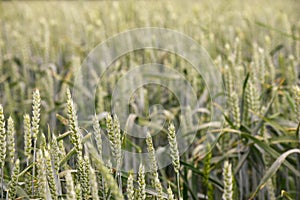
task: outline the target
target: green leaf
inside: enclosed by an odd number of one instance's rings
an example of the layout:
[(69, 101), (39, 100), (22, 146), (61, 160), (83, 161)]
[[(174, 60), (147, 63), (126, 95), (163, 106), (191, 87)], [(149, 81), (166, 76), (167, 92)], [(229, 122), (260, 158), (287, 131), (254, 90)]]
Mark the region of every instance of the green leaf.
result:
[(246, 111), (244, 111), (245, 107), (244, 109), (245, 102), (245, 98), (246, 88), (248, 83), (249, 77), (250, 76), (249, 72), (248, 72), (244, 81), (243, 86), (242, 96), (241, 105), (241, 114), (242, 112), (241, 117), (241, 122), (243, 125), (243, 119), (244, 121), (243, 117), (243, 113)]
[[(186, 162), (182, 161), (180, 161), (181, 165), (182, 165), (191, 170), (196, 174), (197, 174), (204, 178), (204, 176), (203, 172), (196, 168), (192, 165)], [(209, 177), (208, 180), (216, 186), (222, 190), (223, 190), (223, 184), (219, 181), (211, 177)]]
[(299, 143), (299, 142), (298, 138), (293, 135), (282, 135), (280, 136), (274, 137), (274, 136), (269, 140), (270, 144), (274, 144), (287, 143)]
[(287, 157), (291, 154), (295, 153), (299, 153), (300, 155), (300, 149), (292, 149), (284, 153), (280, 156), (277, 159), (267, 171), (260, 182), (256, 189), (252, 194), (249, 199), (253, 199), (258, 192), (262, 189), (263, 189), (267, 182), (277, 171), (281, 166)]
[[(247, 138), (251, 140), (266, 152), (274, 158), (276, 159), (277, 158), (282, 155), (278, 152), (272, 148), (262, 140), (257, 138), (257, 137), (247, 134), (243, 133), (241, 133), (241, 136), (245, 138)], [(282, 163), (296, 175), (296, 176), (300, 177), (300, 172), (296, 169), (295, 168), (290, 162), (286, 161)]]

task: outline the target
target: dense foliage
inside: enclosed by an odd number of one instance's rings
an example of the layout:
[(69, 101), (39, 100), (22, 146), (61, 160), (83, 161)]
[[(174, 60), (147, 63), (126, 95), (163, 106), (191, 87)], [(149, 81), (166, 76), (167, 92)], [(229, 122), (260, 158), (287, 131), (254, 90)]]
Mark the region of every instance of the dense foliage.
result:
[[(300, 115), (300, 90), (299, 85), (300, 49), (300, 4), (296, 1), (257, 1), (218, 1), (129, 1), (13, 2), (0, 2), (0, 9), (0, 190), (2, 199), (106, 199), (250, 199), (300, 199), (300, 133), (299, 129)], [(174, 54), (160, 50), (142, 49), (122, 56), (110, 66), (99, 84), (95, 99), (96, 117), (88, 120), (94, 129), (89, 132), (78, 124), (77, 114), (81, 112), (71, 92), (74, 88), (74, 74), (88, 54), (95, 46), (116, 34), (127, 30), (149, 26), (173, 29), (191, 37), (207, 51), (217, 69), (221, 72), (225, 90), (226, 106), (212, 104), (205, 82), (189, 62)], [(120, 129), (118, 116), (112, 115), (111, 105), (112, 91), (118, 80), (135, 66), (146, 63), (160, 63), (181, 73), (195, 90), (200, 103), (196, 109), (191, 109), (193, 123), (184, 125), (186, 136), (195, 131), (196, 137), (188, 150), (179, 157), (176, 132), (183, 117), (177, 98), (166, 88), (153, 85), (148, 85), (138, 89), (129, 103), (132, 116), (127, 122), (151, 127), (146, 138), (137, 140)], [(118, 171), (122, 165), (127, 165), (131, 161), (122, 158), (122, 149), (139, 152), (148, 152), (152, 171), (145, 170), (145, 165), (136, 166), (135, 173)], [(163, 152), (166, 144), (170, 144), (171, 165), (160, 169), (155, 158), (159, 150)], [(102, 159), (104, 148), (101, 143), (105, 135), (111, 144), (111, 161)], [(221, 112), (220, 121), (211, 121), (211, 107)], [(163, 112), (159, 112), (154, 108), (149, 112), (150, 107), (157, 104), (163, 105)], [(161, 118), (167, 119), (168, 123), (161, 125)], [(149, 114), (153, 120), (149, 124)], [(153, 134), (157, 128), (160, 133)], [(118, 163), (114, 168), (112, 163)]]

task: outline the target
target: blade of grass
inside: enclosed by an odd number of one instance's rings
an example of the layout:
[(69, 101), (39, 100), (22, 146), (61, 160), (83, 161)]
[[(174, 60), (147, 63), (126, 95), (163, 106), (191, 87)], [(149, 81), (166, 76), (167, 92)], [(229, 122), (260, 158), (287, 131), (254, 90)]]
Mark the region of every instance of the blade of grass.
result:
[(267, 171), (261, 180), (260, 183), (255, 190), (251, 195), (249, 199), (249, 200), (253, 199), (260, 190), (264, 188), (267, 183), (267, 182), (277, 171), (281, 166), (285, 160), (288, 156), (294, 153), (296, 153), (300, 154), (300, 149), (292, 149), (284, 153), (280, 156), (277, 159), (271, 166)]

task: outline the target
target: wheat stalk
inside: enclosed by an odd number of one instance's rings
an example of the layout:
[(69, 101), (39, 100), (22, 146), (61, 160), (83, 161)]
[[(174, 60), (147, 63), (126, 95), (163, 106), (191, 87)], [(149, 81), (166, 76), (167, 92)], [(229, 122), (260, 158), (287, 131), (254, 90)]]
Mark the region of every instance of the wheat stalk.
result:
[(44, 154), (46, 170), (46, 174), (49, 187), (51, 195), (51, 197), (53, 200), (57, 200), (58, 198), (57, 192), (57, 188), (55, 179), (54, 174), (55, 174), (54, 169), (54, 167), (52, 165), (52, 161), (49, 153), (47, 149), (44, 149)]
[(106, 185), (110, 190), (116, 200), (123, 200), (124, 198), (120, 190), (119, 189), (118, 185), (111, 174), (109, 170), (100, 159), (97, 158), (97, 153), (90, 148), (89, 147), (91, 154), (90, 152), (91, 158), (92, 160), (95, 165), (96, 169), (98, 169), (102, 176), (105, 181)]
[(101, 131), (98, 120), (97, 121), (97, 117), (94, 117), (93, 120), (94, 137), (95, 137), (97, 147), (99, 155), (99, 156), (102, 160), (102, 144)]
[(3, 186), (2, 188), (4, 181), (4, 169), (6, 154), (6, 136), (5, 121), (3, 109), (2, 105), (0, 103), (0, 158), (1, 176), (1, 197), (3, 197)]
[(47, 182), (47, 176), (46, 172), (45, 161), (43, 153), (41, 149), (39, 151), (38, 149), (36, 156), (36, 160), (38, 183), (37, 182), (38, 190), (38, 196), (43, 199), (47, 199), (48, 195), (47, 194), (48, 190), (47, 189), (48, 185)]
[(15, 157), (15, 133), (14, 122), (12, 118), (10, 117), (8, 118), (7, 127), (7, 150), (10, 161), (10, 165), (11, 164), (13, 165)]
[(168, 198), (168, 200), (175, 200), (174, 197), (171, 187), (169, 186), (167, 190)]
[(36, 145), (39, 131), (40, 113), (41, 101), (40, 94), (38, 89), (36, 89), (33, 93), (32, 112), (32, 137), (34, 141), (33, 154), (33, 163), (34, 163), (32, 171), (32, 194), (34, 194), (34, 185), (35, 171), (36, 153)]
[(89, 168), (90, 166), (89, 173), (89, 183), (91, 187), (91, 195), (93, 200), (99, 200), (98, 191), (98, 187), (96, 175), (95, 171), (90, 165)]
[(250, 79), (246, 89), (246, 104), (249, 111), (253, 113), (258, 114), (259, 112), (259, 98), (258, 91)]
[(16, 197), (16, 190), (18, 182), (18, 176), (20, 168), (20, 163), (19, 159), (17, 159), (14, 164), (14, 168), (11, 179), (10, 184), (9, 182), (8, 197), (10, 199), (15, 199)]
[(106, 118), (106, 124), (107, 128), (108, 136), (111, 146), (111, 150), (116, 163), (117, 169), (118, 170), (120, 166), (121, 162), (121, 141), (121, 137), (119, 123), (117, 116), (113, 116), (115, 117), (113, 119), (109, 113)]
[(223, 190), (222, 200), (233, 200), (233, 177), (232, 173), (231, 164), (227, 161), (224, 162), (223, 171), (223, 176), (224, 192)]
[(131, 174), (130, 172), (127, 180), (127, 199), (130, 200), (134, 200), (135, 198), (134, 191), (134, 187), (133, 183), (134, 179), (132, 172)]
[(90, 188), (91, 188), (89, 180), (89, 176), (90, 172), (89, 173), (90, 166), (89, 157), (85, 155), (82, 163), (80, 166), (82, 165), (82, 168), (79, 170), (83, 170), (80, 175), (80, 180), (82, 192), (82, 195), (83, 199), (88, 199), (90, 195), (91, 197), (91, 192)]
[(152, 138), (149, 132), (148, 131), (146, 139), (147, 147), (149, 158), (149, 160), (151, 167), (150, 166), (152, 177), (152, 187), (153, 185), (157, 193), (157, 198), (159, 199), (163, 199), (162, 194), (162, 187), (158, 176), (158, 172), (157, 163), (155, 155), (155, 150), (153, 144)]
[[(23, 117), (24, 121), (24, 153), (26, 157), (26, 163), (28, 167), (29, 165), (30, 159), (32, 155), (31, 150), (32, 152), (32, 140), (31, 123), (30, 116), (27, 114), (26, 113)], [(31, 183), (31, 179), (30, 174), (28, 171), (25, 175), (24, 179), (25, 185), (25, 191), (29, 194), (31, 189), (30, 187)]]
[(34, 140), (36, 140), (38, 136), (39, 130), (40, 115), (41, 99), (40, 94), (38, 89), (37, 89), (33, 92), (33, 96), (32, 113), (32, 130), (33, 136), (32, 136)]
[(174, 124), (172, 122), (169, 126), (168, 131), (168, 139), (170, 146), (170, 155), (172, 159), (173, 167), (174, 165), (174, 170), (176, 174), (177, 184), (178, 198), (180, 198), (180, 176), (179, 172), (180, 168), (180, 160), (178, 148), (176, 137)]
[(67, 110), (69, 123), (69, 127), (71, 132), (70, 137), (70, 139), (76, 150), (76, 152), (79, 158), (82, 154), (82, 148), (80, 131), (79, 130), (77, 117), (76, 110), (74, 103), (72, 99), (71, 94), (69, 89), (68, 88), (66, 93), (67, 97)]
[(29, 160), (31, 156), (32, 146), (32, 141), (31, 124), (30, 117), (27, 113), (23, 118), (24, 118), (24, 153), (26, 157), (27, 161), (27, 165), (29, 164)]
[(74, 184), (72, 176), (70, 172), (67, 172), (66, 175), (65, 180), (66, 178), (66, 188), (67, 190), (66, 195), (66, 199), (68, 200), (72, 200), (76, 199), (76, 195), (75, 191)]
[(211, 147), (209, 143), (207, 143), (207, 145), (206, 149), (208, 152), (204, 160), (204, 167), (203, 171), (204, 179), (204, 184), (206, 188), (206, 193), (208, 200), (213, 200), (213, 190), (212, 185), (209, 181), (210, 172), (211, 170), (211, 166), (212, 152)]
[(293, 89), (294, 96), (295, 106), (295, 111), (297, 119), (296, 118), (297, 122), (300, 122), (300, 88), (298, 86), (294, 86)]
[(232, 92), (230, 95), (229, 100), (230, 98), (231, 113), (233, 120), (233, 125), (237, 128), (239, 128), (241, 124), (240, 118), (240, 114), (239, 99), (238, 94), (237, 96), (236, 92)]
[(137, 199), (140, 200), (145, 200), (146, 198), (146, 194), (145, 187), (146, 189), (145, 176), (145, 170), (143, 165), (141, 163), (139, 167), (138, 178), (138, 182)]
[(82, 200), (82, 190), (79, 182), (75, 187), (76, 200)]
[(168, 131), (168, 139), (170, 146), (170, 155), (172, 159), (172, 161), (174, 168), (176, 174), (178, 174), (180, 169), (180, 161), (178, 147), (176, 137), (174, 124), (172, 122), (169, 126)]
[(87, 162), (87, 158), (85, 156), (84, 158), (81, 156), (77, 156), (77, 166), (76, 181), (79, 183), (80, 187), (81, 194), (83, 199), (87, 199), (90, 194), (90, 188), (88, 178), (89, 174), (88, 170), (90, 169), (86, 167), (88, 166)]

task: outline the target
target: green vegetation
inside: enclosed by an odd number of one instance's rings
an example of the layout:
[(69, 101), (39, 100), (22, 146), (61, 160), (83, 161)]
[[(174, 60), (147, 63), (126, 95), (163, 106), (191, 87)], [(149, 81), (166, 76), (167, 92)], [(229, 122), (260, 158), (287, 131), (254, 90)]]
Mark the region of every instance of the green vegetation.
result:
[[(0, 198), (17, 199), (117, 199), (221, 199), (225, 200), (240, 199), (300, 199), (300, 89), (299, 85), (300, 59), (300, 3), (292, 0), (283, 1), (275, 0), (243, 2), (238, 0), (228, 1), (118, 1), (24, 2), (0, 2), (0, 182)], [(96, 115), (87, 120), (94, 130), (88, 130), (79, 124), (78, 119), (81, 110), (71, 92), (74, 88), (75, 73), (90, 51), (98, 44), (120, 32), (149, 26), (172, 29), (190, 36), (207, 51), (216, 67), (222, 74), (225, 92), (218, 95), (226, 95), (226, 107), (212, 103), (205, 82), (190, 63), (177, 55), (161, 50), (143, 49), (123, 55), (109, 67), (99, 83), (95, 97)], [(182, 114), (177, 98), (164, 87), (149, 85), (137, 89), (129, 103), (131, 115), (128, 120), (129, 124), (150, 125), (146, 138), (135, 139), (120, 128), (119, 116), (111, 115), (112, 92), (119, 78), (135, 67), (147, 63), (160, 63), (181, 73), (196, 91), (200, 107), (187, 109), (192, 118)], [(123, 165), (130, 166), (131, 160), (123, 160), (122, 153), (124, 149), (128, 151), (149, 153), (151, 170), (146, 169), (144, 164), (134, 167), (137, 173), (120, 171)], [(184, 135), (188, 137), (194, 131), (196, 136), (185, 154), (179, 155), (175, 132), (183, 126)], [(173, 163), (161, 169), (156, 156), (159, 151), (166, 151), (165, 144), (170, 144), (169, 155)], [(107, 150), (103, 143), (104, 135), (110, 142), (111, 161), (104, 160)], [(221, 120), (211, 121), (211, 107), (221, 112)], [(163, 105), (162, 112), (151, 106), (157, 104)], [(180, 124), (182, 118), (187, 119), (187, 124)], [(165, 124), (160, 123), (162, 118), (167, 120)], [(127, 86), (134, 86), (133, 82)]]

